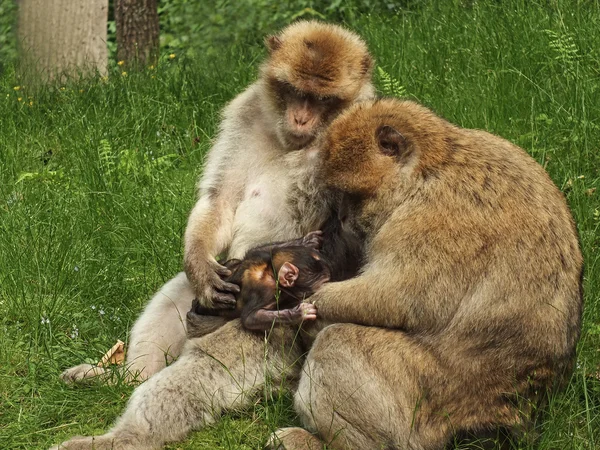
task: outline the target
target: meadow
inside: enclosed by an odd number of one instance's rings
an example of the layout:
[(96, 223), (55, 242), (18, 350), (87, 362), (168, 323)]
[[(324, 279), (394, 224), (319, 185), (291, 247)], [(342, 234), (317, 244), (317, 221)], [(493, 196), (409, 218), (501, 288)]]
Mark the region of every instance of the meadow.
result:
[[(128, 329), (154, 291), (182, 268), (182, 237), (195, 194), (195, 184), (218, 124), (221, 107), (254, 79), (265, 50), (255, 42), (223, 48), (217, 55), (165, 53), (156, 67), (129, 74), (113, 61), (108, 77), (68, 82), (61, 86), (36, 88), (22, 84), (10, 65), (0, 77), (0, 449), (44, 449), (74, 434), (99, 434), (108, 428), (124, 407), (133, 388), (122, 383), (67, 386), (57, 378), (62, 370), (80, 362), (95, 362), (118, 339), (126, 340)], [(585, 258), (585, 305), (577, 365), (566, 391), (552, 398), (546, 417), (538, 423), (538, 449), (600, 449), (600, 142), (600, 3), (596, 1), (509, 1), (427, 2), (390, 14), (358, 15), (346, 24), (365, 38), (376, 59), (375, 79), (381, 94), (414, 98), (460, 126), (490, 130), (521, 146), (544, 166), (568, 200), (576, 221)], [(296, 422), (288, 392), (257, 400), (253, 407), (227, 415), (213, 427), (193, 434), (187, 441), (167, 447), (173, 449), (259, 449), (273, 429)], [(513, 448), (530, 448), (515, 442)]]

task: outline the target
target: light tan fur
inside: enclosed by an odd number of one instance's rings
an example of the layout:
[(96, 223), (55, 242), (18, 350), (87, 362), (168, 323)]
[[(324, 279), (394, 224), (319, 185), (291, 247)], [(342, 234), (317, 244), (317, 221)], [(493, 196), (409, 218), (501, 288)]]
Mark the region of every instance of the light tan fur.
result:
[[(370, 79), (372, 61), (363, 42), (355, 35), (341, 27), (317, 22), (300, 22), (290, 26), (275, 38), (280, 44), (270, 48), (270, 55), (263, 67), (262, 77), (240, 94), (225, 108), (218, 136), (208, 155), (199, 188), (199, 199), (190, 215), (185, 235), (185, 274), (179, 274), (154, 297), (134, 325), (129, 341), (127, 364), (142, 379), (152, 377), (136, 390), (124, 414), (110, 432), (97, 438), (78, 438), (62, 444), (59, 448), (80, 449), (103, 448), (126, 449), (159, 448), (164, 442), (181, 439), (193, 428), (201, 427), (223, 411), (248, 403), (250, 396), (242, 396), (242, 388), (232, 382), (224, 367), (235, 373), (252, 373), (251, 378), (244, 378), (243, 390), (262, 390), (267, 376), (263, 367), (278, 364), (297, 374), (290, 361), (297, 360), (297, 345), (287, 333), (278, 349), (285, 348), (286, 358), (277, 356), (276, 349), (242, 328), (236, 319), (209, 335), (188, 341), (182, 354), (174, 364), (165, 369), (165, 351), (171, 359), (178, 357), (185, 342), (185, 316), (195, 295), (205, 305), (211, 305), (217, 297), (217, 291), (227, 287), (218, 274), (226, 273), (215, 258), (223, 252), (229, 258), (242, 258), (248, 249), (267, 242), (288, 240), (302, 236), (320, 226), (329, 210), (330, 195), (316, 181), (318, 158), (314, 145), (320, 134), (340, 110), (352, 103), (372, 97), (374, 92)], [(305, 134), (301, 141), (290, 138), (290, 127), (268, 73), (271, 64), (283, 66), (289, 57), (288, 78), (278, 74), (294, 91), (308, 98), (321, 116), (302, 129)], [(64, 380), (74, 380), (97, 375), (85, 364), (68, 370), (63, 375)], [(309, 100), (298, 102), (298, 108), (288, 118), (299, 112), (299, 119), (307, 115)], [(327, 77), (328, 99), (321, 99), (322, 91), (314, 92)], [(216, 360), (191, 351), (201, 344)], [(228, 395), (219, 395), (222, 383), (227, 386)], [(304, 59), (313, 61), (309, 67), (299, 63)], [(337, 64), (344, 65), (338, 72), (333, 72)], [(293, 85), (301, 79), (308, 84)], [(334, 110), (329, 106), (336, 100)], [(295, 70), (303, 70), (297, 77)]]
[[(582, 257), (574, 224), (564, 197), (541, 167), (521, 149), (503, 139), (483, 131), (464, 129), (450, 124), (422, 106), (408, 101), (384, 100), (356, 105), (333, 121), (323, 152), (323, 176), (328, 185), (343, 190), (353, 198), (355, 225), (367, 232), (367, 263), (359, 277), (326, 285), (312, 297), (322, 321), (347, 322), (326, 327), (317, 337), (308, 356), (294, 403), (306, 427), (320, 436), (332, 448), (362, 448), (443, 449), (455, 433), (488, 431), (502, 426), (517, 434), (528, 433), (534, 415), (547, 395), (560, 387), (570, 374), (580, 330), (582, 299)], [(311, 448), (300, 444), (311, 436), (296, 429), (293, 433), (280, 433), (278, 448)], [(391, 136), (398, 150), (390, 155), (380, 137)]]

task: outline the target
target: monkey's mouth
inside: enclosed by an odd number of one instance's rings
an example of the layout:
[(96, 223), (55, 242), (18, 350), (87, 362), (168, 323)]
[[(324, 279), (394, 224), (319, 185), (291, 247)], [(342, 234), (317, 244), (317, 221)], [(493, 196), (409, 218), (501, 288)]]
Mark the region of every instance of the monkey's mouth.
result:
[(286, 134), (287, 139), (291, 146), (298, 149), (305, 147), (311, 143), (315, 138), (315, 134), (311, 133), (299, 133), (288, 131)]

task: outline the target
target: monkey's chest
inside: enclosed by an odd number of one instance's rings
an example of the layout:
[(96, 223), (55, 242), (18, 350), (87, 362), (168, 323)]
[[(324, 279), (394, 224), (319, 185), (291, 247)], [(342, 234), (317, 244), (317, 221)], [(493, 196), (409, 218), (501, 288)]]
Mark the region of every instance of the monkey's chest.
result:
[(238, 253), (241, 248), (248, 248), (271, 241), (286, 240), (298, 237), (317, 228), (323, 220), (325, 208), (321, 206), (323, 202), (318, 189), (314, 185), (314, 181), (293, 170), (287, 170), (279, 165), (247, 183), (242, 200), (236, 212), (234, 222), (234, 232), (231, 256)]

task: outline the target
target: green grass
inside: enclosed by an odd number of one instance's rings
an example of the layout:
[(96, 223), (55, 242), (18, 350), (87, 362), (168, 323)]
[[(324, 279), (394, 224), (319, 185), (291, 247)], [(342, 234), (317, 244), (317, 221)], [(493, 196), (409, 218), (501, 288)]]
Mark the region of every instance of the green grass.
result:
[[(104, 431), (122, 410), (132, 388), (121, 384), (67, 387), (57, 379), (62, 369), (80, 362), (97, 360), (118, 338), (122, 339), (152, 293), (182, 268), (182, 235), (195, 195), (193, 188), (223, 105), (254, 78), (263, 50), (255, 46), (225, 49), (216, 57), (201, 56), (191, 61), (165, 58), (156, 69), (124, 76), (115, 64), (108, 79), (74, 82), (58, 88), (37, 90), (22, 85), (9, 70), (0, 81), (0, 447), (10, 449), (43, 449), (65, 437)], [(600, 5), (595, 1), (512, 1), (496, 2), (440, 2), (437, 6), (414, 1), (412, 9), (389, 17), (364, 17), (349, 25), (367, 39), (380, 68), (375, 75), (383, 94), (401, 94), (419, 100), (458, 125), (490, 130), (522, 146), (540, 162), (566, 194), (579, 229), (586, 263), (584, 321), (577, 368), (565, 393), (555, 397), (541, 429), (540, 449), (600, 449), (600, 381), (588, 377), (600, 364), (600, 188), (600, 141)], [(286, 393), (229, 416), (214, 426), (171, 448), (260, 448), (270, 429), (295, 421)]]

